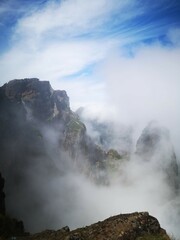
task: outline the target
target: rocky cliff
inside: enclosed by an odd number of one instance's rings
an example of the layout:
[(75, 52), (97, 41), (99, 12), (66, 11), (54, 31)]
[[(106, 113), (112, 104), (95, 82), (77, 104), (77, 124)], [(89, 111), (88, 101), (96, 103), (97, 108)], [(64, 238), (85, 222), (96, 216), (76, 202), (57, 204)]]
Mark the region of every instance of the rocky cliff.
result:
[(36, 77), (31, 79), (20, 79), (11, 81), (0, 88), (0, 115), (1, 113), (0, 121), (1, 125), (0, 130), (1, 134), (6, 138), (12, 139), (13, 137), (22, 139), (23, 137), (18, 134), (23, 132), (30, 138), (38, 144), (39, 140), (38, 137), (42, 136), (39, 125), (49, 125), (57, 131), (59, 146), (69, 153), (73, 158), (77, 158), (80, 150), (82, 154), (86, 155), (90, 162), (95, 162), (104, 158), (104, 153), (100, 150), (97, 158), (97, 147), (90, 138), (86, 137), (86, 127), (79, 119), (78, 115), (71, 111), (69, 104), (69, 98), (64, 90), (53, 90), (49, 82), (47, 81), (40, 81)]
[[(27, 226), (32, 224), (31, 218), (39, 218), (44, 211), (42, 205), (42, 201), (48, 201), (49, 195), (49, 188), (41, 190), (42, 185), (48, 185), (58, 176), (59, 178), (72, 171), (82, 171), (93, 178), (99, 178), (99, 175), (91, 174), (95, 166), (102, 166), (95, 163), (101, 162), (105, 156), (105, 152), (95, 144), (87, 134), (85, 125), (80, 120), (77, 114), (71, 111), (69, 103), (69, 98), (64, 90), (53, 90), (48, 81), (40, 81), (34, 77), (33, 79), (25, 79), (13, 80), (3, 85), (0, 89), (0, 151), (1, 155), (0, 164), (0, 168), (6, 181), (7, 205), (7, 212), (20, 219), (23, 219)], [(51, 215), (50, 211), (47, 215)], [(27, 212), (30, 212), (28, 217)]]
[(65, 91), (54, 91), (51, 87), (49, 81), (40, 81), (36, 77), (31, 79), (23, 79), (13, 80), (6, 84), (1, 87), (1, 100), (13, 103), (22, 104), (28, 115), (29, 112), (29, 117), (32, 117), (36, 119), (44, 121), (44, 122), (57, 116), (65, 121), (67, 116), (70, 112), (69, 103), (69, 99)]
[(68, 227), (65, 227), (57, 231), (47, 230), (41, 233), (33, 235), (27, 238), (30, 240), (41, 240), (45, 239), (52, 240), (59, 240), (57, 239), (66, 240), (105, 240), (103, 239), (110, 240), (156, 240), (154, 239), (163, 240), (171, 240), (166, 233), (161, 227), (157, 219), (151, 216), (146, 212), (136, 213), (138, 212), (130, 214), (123, 214), (111, 217), (103, 221), (85, 227), (70, 231)]

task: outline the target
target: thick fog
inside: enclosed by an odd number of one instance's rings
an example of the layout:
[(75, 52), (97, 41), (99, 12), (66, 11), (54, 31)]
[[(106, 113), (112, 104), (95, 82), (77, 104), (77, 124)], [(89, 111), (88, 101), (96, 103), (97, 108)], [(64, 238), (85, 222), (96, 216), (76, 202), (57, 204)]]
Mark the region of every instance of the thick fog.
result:
[[(96, 122), (101, 123), (105, 121), (112, 125), (110, 134), (114, 136), (112, 147), (120, 148), (123, 144), (122, 140), (119, 136), (128, 133), (132, 140), (131, 145), (131, 152), (135, 151), (135, 145), (142, 131), (147, 125), (149, 121), (153, 120), (158, 121), (160, 125), (168, 129), (170, 134), (170, 138), (176, 155), (176, 159), (179, 165), (180, 158), (179, 146), (180, 138), (179, 131), (180, 113), (178, 105), (180, 101), (179, 88), (179, 82), (180, 72), (178, 64), (180, 60), (180, 55), (179, 48), (174, 47), (165, 48), (159, 43), (147, 47), (141, 46), (131, 53), (131, 57), (114, 54), (109, 57), (100, 68), (96, 76), (106, 81), (105, 86), (105, 104), (101, 109), (93, 107), (89, 105), (84, 109), (83, 114), (84, 120), (87, 124), (89, 133), (95, 141), (99, 141), (99, 137), (98, 133), (92, 124), (92, 120), (96, 119)], [(165, 143), (159, 151), (154, 155), (153, 160), (148, 163), (141, 162), (136, 156), (132, 154), (128, 163), (126, 163), (116, 180), (108, 190), (110, 191), (104, 199), (109, 199), (113, 206), (119, 211), (125, 212), (141, 210), (146, 210), (158, 218), (162, 226), (167, 229), (168, 233), (173, 234), (178, 237), (180, 236), (179, 227), (180, 216), (179, 193), (174, 194), (166, 184), (162, 166), (169, 161), (168, 155), (169, 149)], [(122, 176), (126, 177), (122, 180)], [(111, 204), (106, 205), (111, 206)]]
[[(150, 214), (158, 218), (162, 226), (167, 229), (168, 233), (179, 236), (179, 196), (172, 186), (168, 184), (165, 173), (160, 163), (162, 163), (162, 153), (160, 149), (152, 160), (147, 162), (132, 153), (129, 159), (121, 160), (116, 160), (116, 170), (109, 168), (107, 172), (95, 171), (98, 176), (104, 175), (108, 182), (104, 184), (102, 181), (96, 182), (89, 172), (89, 167), (88, 163), (81, 155), (77, 161), (72, 159), (65, 153), (59, 150), (58, 141), (59, 137), (58, 130), (53, 128), (40, 126), (39, 128), (44, 140), (46, 153), (40, 157), (34, 156), (23, 161), (13, 163), (9, 163), (9, 176), (6, 183), (6, 200), (8, 213), (24, 221), (25, 227), (28, 231), (35, 232), (47, 229), (58, 229), (67, 225), (72, 229), (90, 224), (116, 214), (138, 211), (149, 211)], [(19, 147), (15, 145), (10, 148), (17, 148)], [(165, 153), (169, 154), (167, 148)], [(16, 182), (12, 182), (15, 178)]]
[[(100, 120), (108, 120), (113, 121), (119, 124), (123, 124), (133, 126), (136, 133), (136, 140), (144, 127), (152, 120), (156, 120), (169, 129), (171, 133), (171, 138), (176, 149), (176, 154), (180, 154), (179, 149), (180, 135), (178, 130), (178, 126), (180, 121), (180, 113), (179, 108), (180, 96), (179, 94), (180, 84), (179, 80), (180, 76), (180, 70), (179, 66), (180, 58), (180, 48), (176, 46), (167, 48), (163, 47), (160, 43), (156, 43), (149, 46), (140, 46), (133, 50), (128, 57), (122, 53), (118, 54), (116, 52), (109, 55), (94, 73), (93, 89), (90, 88), (89, 83), (77, 86), (71, 81), (71, 85), (62, 81), (61, 84), (69, 93), (71, 100), (71, 106), (75, 109), (81, 106), (85, 107), (86, 116), (89, 118), (97, 118)], [(84, 89), (88, 89), (88, 94), (82, 94)], [(78, 86), (78, 93), (74, 88)], [(101, 96), (101, 99), (97, 98), (97, 94)], [(61, 87), (57, 83), (56, 87)], [(85, 98), (85, 103), (81, 100)], [(78, 104), (75, 103), (78, 98)], [(87, 97), (90, 101), (86, 101)]]

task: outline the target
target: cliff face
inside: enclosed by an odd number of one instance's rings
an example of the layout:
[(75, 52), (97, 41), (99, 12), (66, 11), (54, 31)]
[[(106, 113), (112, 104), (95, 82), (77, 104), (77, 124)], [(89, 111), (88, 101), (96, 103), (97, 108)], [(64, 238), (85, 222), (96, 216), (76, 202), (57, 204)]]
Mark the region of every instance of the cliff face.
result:
[[(49, 82), (47, 81), (40, 81), (36, 78), (31, 79), (25, 79), (13, 80), (4, 85), (0, 89), (0, 122), (1, 124), (0, 131), (3, 137), (11, 139), (18, 137), (23, 131), (27, 137), (31, 138), (38, 143), (39, 141), (34, 131), (39, 132), (39, 136), (41, 136), (41, 131), (39, 125), (43, 125), (50, 126), (58, 132), (59, 138), (58, 137), (59, 147), (61, 147), (71, 155), (71, 157), (77, 157), (79, 150), (82, 150), (81, 154), (85, 154), (89, 158), (90, 162), (94, 162), (104, 157), (103, 152), (98, 158), (94, 155), (88, 153), (98, 148), (95, 145), (86, 135), (86, 127), (79, 119), (78, 115), (71, 111), (69, 104), (69, 98), (64, 90), (53, 90)], [(89, 149), (89, 145), (91, 145), (91, 149)]]
[(140, 212), (142, 213), (123, 214), (111, 217), (101, 222), (96, 223), (86, 227), (70, 231), (68, 227), (63, 228), (57, 231), (48, 230), (38, 234), (33, 235), (28, 239), (33, 240), (38, 240), (45, 239), (54, 240), (58, 239), (65, 240), (104, 240), (102, 239), (111, 240), (144, 240), (151, 240), (155, 239), (164, 240), (171, 240), (166, 233), (161, 227), (157, 219), (151, 216), (146, 212)]
[(2, 100), (7, 103), (15, 103), (23, 106), (29, 118), (34, 118), (41, 121), (45, 122), (57, 116), (57, 117), (61, 119), (66, 120), (66, 115), (70, 113), (69, 103), (69, 99), (65, 91), (54, 91), (51, 87), (49, 81), (39, 81), (39, 79), (34, 78), (32, 79), (25, 79), (13, 80), (6, 84), (1, 87), (0, 96)]
[[(34, 79), (27, 79), (13, 80), (1, 87), (0, 88), (0, 154), (1, 152), (0, 166), (1, 171), (6, 181), (6, 191), (7, 195), (6, 202), (7, 213), (24, 221), (26, 227), (33, 217), (39, 219), (44, 210), (41, 206), (43, 201), (48, 202), (49, 196), (49, 188), (41, 190), (42, 185), (48, 185), (58, 176), (59, 178), (68, 172), (72, 171), (73, 167), (79, 171), (83, 171), (90, 175), (89, 171), (96, 163), (104, 158), (105, 154), (86, 134), (86, 127), (79, 119), (78, 115), (71, 111), (69, 104), (69, 98), (64, 90), (53, 90), (48, 81), (41, 81)], [(48, 196), (42, 199), (43, 194)], [(31, 216), (27, 216), (29, 211)], [(47, 215), (51, 215), (50, 211)]]

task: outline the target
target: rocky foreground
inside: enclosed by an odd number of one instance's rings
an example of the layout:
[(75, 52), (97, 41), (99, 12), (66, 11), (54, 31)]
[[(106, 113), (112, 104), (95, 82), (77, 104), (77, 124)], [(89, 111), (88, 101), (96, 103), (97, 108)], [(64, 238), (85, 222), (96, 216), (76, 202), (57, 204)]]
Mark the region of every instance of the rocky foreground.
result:
[(166, 231), (161, 228), (159, 223), (157, 219), (151, 216), (146, 212), (140, 212), (142, 213), (135, 212), (137, 213), (126, 214), (122, 214), (115, 216), (109, 218), (103, 221), (85, 227), (70, 231), (68, 227), (65, 227), (57, 231), (49, 230), (27, 237), (24, 239), (35, 240), (45, 240), (43, 239), (52, 240), (136, 240), (149, 240), (153, 239), (164, 240), (171, 240), (166, 233)]

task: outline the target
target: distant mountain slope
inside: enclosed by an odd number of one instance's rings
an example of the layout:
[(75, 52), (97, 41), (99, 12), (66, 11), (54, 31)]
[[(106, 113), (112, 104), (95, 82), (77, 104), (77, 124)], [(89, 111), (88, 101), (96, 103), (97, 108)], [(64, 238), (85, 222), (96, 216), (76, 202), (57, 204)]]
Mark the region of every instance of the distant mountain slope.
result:
[(143, 131), (141, 135), (137, 141), (136, 148), (136, 154), (141, 157), (144, 161), (150, 162), (161, 172), (163, 171), (166, 175), (166, 179), (167, 181), (173, 188), (178, 189), (179, 185), (178, 178), (179, 177), (178, 166), (176, 158), (176, 155), (174, 151), (172, 143), (170, 139), (169, 131), (165, 128), (160, 126), (157, 122), (153, 121), (148, 124), (148, 125)]

